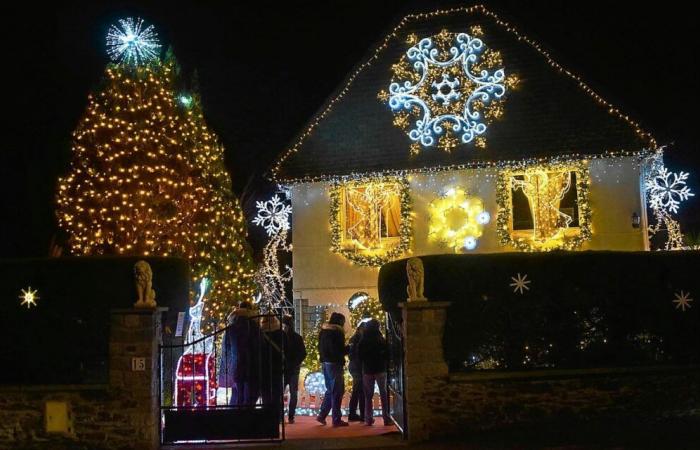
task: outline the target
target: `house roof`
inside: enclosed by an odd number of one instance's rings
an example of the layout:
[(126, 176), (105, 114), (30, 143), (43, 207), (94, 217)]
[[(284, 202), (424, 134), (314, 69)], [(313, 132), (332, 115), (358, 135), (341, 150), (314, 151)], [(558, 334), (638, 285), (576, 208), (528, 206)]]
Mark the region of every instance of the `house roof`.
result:
[[(578, 77), (554, 61), (544, 49), (482, 6), (475, 6), (408, 15), (402, 19), (353, 71), (275, 162), (270, 173), (272, 180), (279, 182), (297, 182), (326, 180), (358, 174), (391, 173), (492, 166), (533, 160), (574, 159), (636, 154), (655, 149), (656, 143), (653, 137), (617, 108), (603, 99)], [(474, 25), (480, 26), (483, 32), (481, 38), (488, 47), (501, 53), (506, 74), (516, 74), (520, 81), (517, 87), (509, 92), (503, 105), (504, 115), (489, 125), (485, 135), (488, 143), (486, 148), (478, 148), (473, 144), (460, 144), (449, 153), (435, 147), (424, 148), (414, 156), (409, 150), (411, 142), (405, 131), (393, 125), (394, 115), (388, 105), (378, 99), (378, 92), (387, 90), (392, 76), (391, 68), (410, 47), (405, 40), (413, 33), (420, 38), (434, 35), (445, 29), (451, 32), (467, 32)]]

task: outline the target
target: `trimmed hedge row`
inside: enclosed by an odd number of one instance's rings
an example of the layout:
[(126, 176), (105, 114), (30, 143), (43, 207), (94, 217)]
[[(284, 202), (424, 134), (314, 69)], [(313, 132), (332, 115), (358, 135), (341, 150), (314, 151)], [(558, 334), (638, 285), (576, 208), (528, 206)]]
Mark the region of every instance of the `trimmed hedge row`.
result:
[[(111, 308), (130, 308), (135, 300), (133, 265), (137, 260), (146, 259), (153, 269), (153, 286), (159, 306), (169, 307), (168, 321), (174, 321), (178, 311), (186, 311), (189, 303), (189, 266), (186, 260), (175, 258), (99, 257), (67, 257), (38, 259), (0, 260), (0, 359), (5, 367), (0, 372), (0, 384), (49, 384), (106, 382), (108, 378), (107, 360), (108, 356), (109, 312)], [(20, 304), (19, 293), (30, 286), (38, 292), (37, 306), (30, 309)]]
[[(700, 252), (592, 252), (573, 252), (441, 255), (422, 256), (425, 272), (425, 296), (434, 301), (450, 301), (444, 339), (445, 356), (452, 370), (475, 369), (573, 368), (659, 364), (700, 364), (700, 300), (694, 300), (684, 312), (674, 300), (684, 292), (691, 298), (700, 298)], [(380, 299), (385, 309), (395, 315), (400, 312), (397, 303), (406, 300), (406, 259), (384, 265), (379, 272), (378, 286)], [(528, 281), (522, 295), (512, 285), (519, 275)]]

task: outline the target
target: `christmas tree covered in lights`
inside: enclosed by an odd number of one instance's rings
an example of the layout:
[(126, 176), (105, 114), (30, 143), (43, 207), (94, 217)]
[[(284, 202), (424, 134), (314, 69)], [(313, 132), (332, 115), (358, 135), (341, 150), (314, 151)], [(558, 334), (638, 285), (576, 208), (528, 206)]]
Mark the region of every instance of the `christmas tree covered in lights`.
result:
[[(230, 177), (224, 166), (223, 148), (216, 135), (206, 126), (198, 94), (179, 92), (179, 69), (170, 51), (162, 61), (157, 55), (139, 58), (125, 56), (130, 50), (139, 55), (149, 55), (133, 46), (139, 38), (129, 28), (121, 35), (112, 36), (110, 54), (117, 62), (107, 67), (101, 89), (89, 96), (87, 109), (73, 134), (70, 172), (58, 181), (57, 214), (59, 225), (68, 235), (71, 254), (85, 255), (180, 256), (190, 260), (194, 287), (203, 276), (211, 282), (204, 312), (205, 329), (222, 322), (235, 302), (250, 298), (253, 292), (253, 265), (245, 238), (246, 226), (239, 202), (232, 192)], [(119, 41), (128, 43), (118, 48)]]

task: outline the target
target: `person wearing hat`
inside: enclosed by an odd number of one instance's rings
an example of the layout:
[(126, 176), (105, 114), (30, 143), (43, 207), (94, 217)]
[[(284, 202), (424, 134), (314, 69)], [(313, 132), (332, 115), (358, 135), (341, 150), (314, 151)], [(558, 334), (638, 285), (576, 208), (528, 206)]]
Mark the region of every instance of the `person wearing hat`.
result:
[(348, 352), (348, 348), (345, 344), (344, 326), (345, 322), (345, 316), (334, 311), (327, 323), (323, 325), (319, 335), (318, 349), (326, 387), (326, 391), (319, 414), (316, 420), (325, 426), (327, 416), (332, 410), (332, 423), (334, 427), (348, 426), (348, 422), (342, 421), (341, 403), (344, 392), (344, 379), (343, 375), (345, 360), (345, 356)]

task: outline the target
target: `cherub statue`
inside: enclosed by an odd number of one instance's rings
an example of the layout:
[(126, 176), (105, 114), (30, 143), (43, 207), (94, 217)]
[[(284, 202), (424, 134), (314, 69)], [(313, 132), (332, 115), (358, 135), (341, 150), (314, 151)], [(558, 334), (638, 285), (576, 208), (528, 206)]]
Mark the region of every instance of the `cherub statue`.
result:
[(133, 307), (140, 308), (156, 308), (155, 292), (152, 288), (152, 271), (150, 266), (145, 260), (140, 260), (134, 264), (134, 271), (135, 283), (137, 294), (137, 300)]
[(423, 301), (427, 300), (424, 296), (424, 269), (422, 261), (420, 258), (415, 257), (408, 259), (406, 267), (408, 282), (407, 291), (408, 297), (408, 301)]

